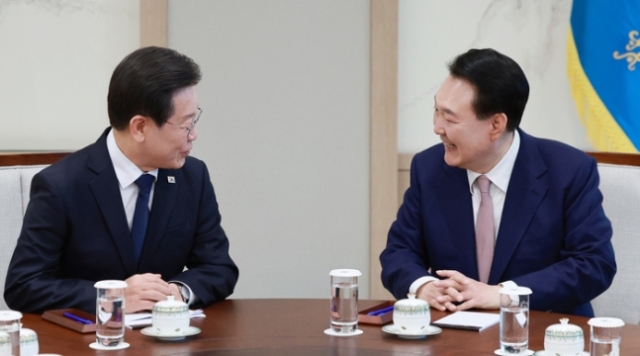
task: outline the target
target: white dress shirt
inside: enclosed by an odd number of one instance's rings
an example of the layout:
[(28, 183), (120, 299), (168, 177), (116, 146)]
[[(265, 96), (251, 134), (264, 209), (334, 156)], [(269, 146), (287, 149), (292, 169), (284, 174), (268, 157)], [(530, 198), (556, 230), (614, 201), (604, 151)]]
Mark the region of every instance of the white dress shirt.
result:
[(108, 134), (107, 139), (107, 147), (119, 184), (121, 196), (129, 228), (131, 230), (139, 188), (135, 182), (142, 174), (146, 173), (154, 176), (155, 179), (151, 188), (149, 199), (149, 212), (151, 210), (154, 194), (155, 182), (157, 179), (158, 169), (147, 172), (142, 171), (139, 167), (129, 160), (119, 148), (116, 143), (112, 129)]
[[(514, 137), (509, 149), (496, 166), (483, 175), (488, 177), (492, 184), (490, 186), (490, 193), (493, 204), (494, 214), (494, 241), (497, 237), (506, 195), (510, 179), (520, 146), (520, 138), (517, 129), (514, 133)], [(482, 174), (467, 169), (467, 174), (472, 201), (474, 217), (474, 227), (476, 222), (481, 199), (480, 190), (476, 178)], [(423, 276), (412, 283), (409, 292), (415, 294), (420, 287), (426, 283), (438, 279), (432, 276)], [(516, 287), (517, 285), (512, 280), (499, 283), (505, 287)]]

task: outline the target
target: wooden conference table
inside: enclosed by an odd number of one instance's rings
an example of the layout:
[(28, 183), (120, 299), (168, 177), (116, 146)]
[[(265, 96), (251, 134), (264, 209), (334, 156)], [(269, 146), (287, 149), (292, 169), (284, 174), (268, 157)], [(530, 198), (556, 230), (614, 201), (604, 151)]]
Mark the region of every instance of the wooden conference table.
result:
[[(141, 334), (140, 330), (126, 330), (125, 341), (132, 345), (121, 351), (99, 351), (90, 349), (88, 345), (95, 341), (95, 334), (81, 334), (41, 319), (40, 315), (27, 314), (22, 317), (23, 326), (37, 331), (40, 345), (40, 353), (55, 353), (65, 355), (180, 355), (281, 356), (285, 355), (324, 356), (332, 355), (339, 356), (391, 356), (426, 355), (444, 356), (465, 355), (493, 355), (493, 351), (498, 348), (499, 325), (493, 326), (481, 332), (449, 329), (443, 329), (442, 333), (417, 340), (408, 340), (384, 333), (379, 326), (360, 324), (359, 328), (364, 331), (363, 335), (348, 337), (329, 337), (322, 332), (329, 326), (329, 299), (260, 299), (255, 300), (229, 300), (215, 304), (205, 309), (206, 318), (192, 319), (191, 325), (201, 328), (201, 333), (177, 342), (162, 341)], [(531, 312), (529, 345), (531, 350), (543, 350), (544, 329), (566, 315), (540, 312)], [(626, 325), (623, 330), (621, 355), (640, 354), (640, 325)], [(583, 328), (588, 350), (589, 329), (587, 324), (588, 318), (569, 316), (570, 322)], [(366, 300), (360, 300), (361, 311), (374, 306), (381, 302)], [(432, 321), (447, 314), (432, 310)]]

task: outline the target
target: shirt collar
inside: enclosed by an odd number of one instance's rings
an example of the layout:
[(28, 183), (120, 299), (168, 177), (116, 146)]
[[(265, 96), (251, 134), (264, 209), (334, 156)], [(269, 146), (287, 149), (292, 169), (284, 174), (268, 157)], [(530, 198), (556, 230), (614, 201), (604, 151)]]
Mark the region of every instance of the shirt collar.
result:
[[(518, 130), (515, 130), (513, 140), (509, 149), (500, 161), (489, 172), (485, 174), (493, 184), (506, 194), (510, 179), (518, 152), (519, 151), (520, 141)], [(483, 174), (468, 170), (467, 173), (469, 183), (470, 191), (473, 196), (474, 192), (474, 186), (473, 184), (478, 176)]]
[(135, 182), (143, 173), (152, 174), (157, 180), (158, 168), (148, 172), (143, 171), (130, 160), (124, 154), (117, 145), (112, 128), (107, 137), (107, 146), (108, 152), (114, 167), (115, 173), (120, 185), (121, 189), (125, 189)]

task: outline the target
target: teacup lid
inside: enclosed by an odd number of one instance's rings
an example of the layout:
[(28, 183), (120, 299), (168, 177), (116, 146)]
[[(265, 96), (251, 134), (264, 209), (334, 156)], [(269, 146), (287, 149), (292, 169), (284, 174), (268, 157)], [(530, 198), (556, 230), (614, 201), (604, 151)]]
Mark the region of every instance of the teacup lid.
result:
[(37, 334), (36, 333), (34, 330), (27, 328), (21, 328), (20, 330), (20, 334), (21, 338), (23, 335), (25, 336)]
[(20, 312), (8, 310), (2, 310), (4, 311), (0, 311), (0, 321), (9, 321), (18, 320), (22, 318), (22, 314)]
[(573, 324), (569, 324), (569, 319), (567, 318), (560, 319), (560, 324), (554, 324), (547, 327), (545, 334), (551, 336), (574, 337), (578, 337), (583, 336), (583, 330), (578, 326)]
[(99, 281), (94, 284), (94, 287), (98, 289), (120, 289), (125, 288), (129, 285), (124, 281), (116, 280), (102, 280), (104, 281)]
[(604, 317), (594, 317), (596, 318), (591, 318), (588, 322), (589, 325), (599, 327), (611, 327), (611, 328), (624, 326), (624, 322), (623, 320), (618, 318)]
[(358, 277), (362, 275), (362, 274), (359, 270), (351, 269), (335, 269), (330, 271), (330, 276), (339, 277)]
[(413, 293), (409, 293), (407, 299), (402, 299), (397, 301), (394, 305), (395, 306), (410, 307), (421, 306), (428, 307), (429, 305), (427, 301), (420, 299), (416, 298), (416, 295)]
[(173, 295), (169, 295), (165, 301), (161, 301), (156, 303), (153, 308), (153, 311), (176, 311), (176, 309), (187, 311), (188, 310), (188, 306), (185, 302), (181, 301), (177, 301)]
[(35, 331), (31, 329), (25, 328), (21, 328), (20, 333), (20, 341), (24, 343), (25, 342), (29, 342), (36, 341), (37, 339), (37, 335)]

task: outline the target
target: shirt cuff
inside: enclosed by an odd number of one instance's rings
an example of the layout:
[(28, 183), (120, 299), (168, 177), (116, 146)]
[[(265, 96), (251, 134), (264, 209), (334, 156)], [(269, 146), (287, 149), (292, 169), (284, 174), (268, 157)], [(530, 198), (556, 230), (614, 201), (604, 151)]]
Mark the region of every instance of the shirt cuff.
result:
[(185, 287), (188, 292), (188, 298), (189, 300), (187, 304), (190, 306), (199, 300), (195, 294), (193, 292), (189, 286), (182, 282), (178, 281), (170, 281), (167, 283), (175, 284), (179, 286), (180, 287)]
[(511, 281), (505, 281), (498, 284), (500, 285), (504, 288), (517, 288), (518, 286), (515, 282)]
[(409, 293), (416, 294), (417, 294), (417, 290), (423, 285), (429, 282), (434, 281), (439, 279), (431, 276), (425, 276), (419, 278), (411, 284), (409, 289)]

